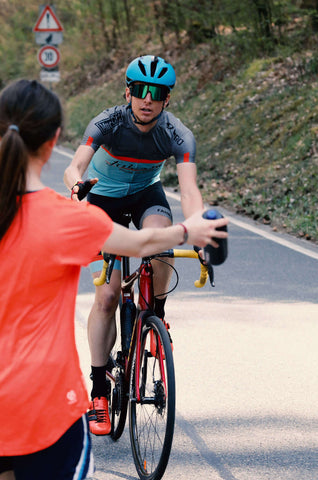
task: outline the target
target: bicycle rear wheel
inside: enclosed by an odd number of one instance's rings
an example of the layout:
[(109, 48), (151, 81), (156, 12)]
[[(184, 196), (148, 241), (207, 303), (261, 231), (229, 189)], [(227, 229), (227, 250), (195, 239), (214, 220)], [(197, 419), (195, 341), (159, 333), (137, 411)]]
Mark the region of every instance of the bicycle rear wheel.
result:
[(123, 432), (125, 425), (127, 413), (128, 399), (128, 386), (125, 380), (125, 375), (123, 366), (117, 363), (111, 374), (114, 376), (115, 381), (112, 386), (111, 397), (111, 436), (112, 440), (117, 441), (121, 436)]
[[(130, 378), (129, 407), (129, 417), (130, 437), (134, 461), (140, 480), (157, 480), (161, 479), (165, 471), (169, 458), (173, 439), (175, 416), (175, 380), (172, 350), (169, 336), (163, 323), (159, 318), (152, 316), (143, 320), (143, 324), (141, 332), (141, 343), (139, 376), (137, 371), (137, 353), (135, 348)], [(140, 400), (137, 400), (136, 380), (139, 377)], [(155, 352), (150, 344), (151, 340), (155, 342)]]

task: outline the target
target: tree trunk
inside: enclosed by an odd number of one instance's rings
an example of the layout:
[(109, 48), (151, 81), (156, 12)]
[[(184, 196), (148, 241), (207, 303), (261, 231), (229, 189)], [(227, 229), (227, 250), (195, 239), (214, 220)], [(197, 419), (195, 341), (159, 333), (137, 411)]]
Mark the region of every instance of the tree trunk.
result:
[(124, 9), (126, 18), (126, 22), (128, 34), (132, 33), (131, 32), (131, 23), (130, 12), (130, 8), (127, 0), (123, 0), (124, 5)]
[(253, 0), (257, 10), (258, 20), (259, 25), (261, 33), (264, 37), (268, 38), (272, 38), (272, 11), (271, 7), (270, 0)]
[(99, 13), (99, 19), (103, 37), (104, 37), (106, 44), (106, 46), (109, 46), (109, 37), (106, 24), (105, 17), (103, 9), (103, 1), (101, 0), (97, 0), (97, 5)]

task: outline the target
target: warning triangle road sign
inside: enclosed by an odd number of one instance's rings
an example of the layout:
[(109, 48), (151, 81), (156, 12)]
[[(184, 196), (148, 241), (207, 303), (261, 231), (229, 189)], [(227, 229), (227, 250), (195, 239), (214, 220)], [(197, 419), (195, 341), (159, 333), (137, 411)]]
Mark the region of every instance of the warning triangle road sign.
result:
[(38, 19), (34, 28), (33, 29), (34, 32), (44, 32), (42, 31), (51, 32), (62, 32), (63, 28), (52, 8), (51, 6), (47, 5), (46, 5), (43, 10)]

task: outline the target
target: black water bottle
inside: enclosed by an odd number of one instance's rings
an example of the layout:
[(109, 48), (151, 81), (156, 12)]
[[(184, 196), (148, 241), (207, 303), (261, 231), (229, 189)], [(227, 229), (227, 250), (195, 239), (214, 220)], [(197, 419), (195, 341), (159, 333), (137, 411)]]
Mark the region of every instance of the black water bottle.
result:
[(123, 305), (120, 312), (121, 331), (121, 335), (123, 352), (126, 356), (128, 354), (129, 350), (133, 327), (136, 315), (136, 308), (135, 304), (131, 300), (127, 300)]
[[(227, 239), (212, 238), (220, 245), (217, 249), (211, 245), (207, 245), (204, 249), (204, 258), (206, 262), (212, 265), (219, 265), (223, 263), (227, 258), (228, 250)], [(213, 220), (223, 218), (223, 216), (218, 210), (214, 209), (208, 209), (203, 214), (203, 218)], [(227, 225), (217, 228), (217, 230), (227, 231)]]

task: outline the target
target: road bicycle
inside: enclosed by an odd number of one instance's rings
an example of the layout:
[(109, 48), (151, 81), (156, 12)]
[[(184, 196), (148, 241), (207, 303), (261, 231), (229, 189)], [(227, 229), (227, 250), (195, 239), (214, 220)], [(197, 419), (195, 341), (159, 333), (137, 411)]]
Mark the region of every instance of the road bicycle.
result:
[[(111, 438), (116, 442), (123, 433), (128, 411), (131, 449), (136, 469), (141, 480), (158, 480), (162, 478), (168, 463), (173, 440), (175, 417), (175, 379), (172, 342), (168, 324), (154, 314), (153, 268), (151, 261), (164, 261), (167, 257), (198, 258), (198, 254), (195, 250), (172, 249), (161, 253), (143, 258), (135, 271), (130, 275), (130, 259), (122, 256), (122, 277), (119, 323), (118, 327), (121, 333), (116, 336), (120, 339), (120, 347), (114, 350), (108, 363), (107, 376), (111, 381), (111, 392), (109, 400), (111, 423)], [(109, 256), (104, 253), (104, 266), (100, 277), (94, 280), (94, 285), (102, 285), (105, 281), (109, 283), (115, 259), (114, 255)], [(201, 263), (200, 279), (195, 282), (196, 287), (203, 287), (209, 277), (213, 285), (213, 266)], [(136, 303), (134, 297), (134, 284), (138, 282), (139, 297)], [(178, 282), (178, 271), (173, 266), (177, 279), (175, 285), (167, 294), (176, 288)]]
[[(119, 348), (115, 349), (108, 362), (107, 376), (111, 381), (111, 392), (108, 399), (111, 417), (111, 437), (115, 442), (123, 434), (128, 410), (130, 439), (135, 466), (141, 480), (161, 480), (168, 463), (173, 439), (175, 416), (175, 379), (171, 337), (168, 324), (154, 314), (154, 298), (152, 261), (163, 261), (167, 257), (199, 258), (201, 266), (200, 278), (195, 283), (196, 288), (204, 286), (208, 278), (214, 287), (214, 274), (212, 265), (219, 265), (227, 258), (227, 240), (218, 240), (219, 248), (216, 249), (208, 245), (204, 249), (204, 263), (198, 255), (198, 250), (171, 249), (155, 255), (144, 257), (136, 270), (130, 275), (130, 259), (122, 256), (122, 274), (119, 328), (121, 341)], [(103, 253), (104, 265), (100, 277), (93, 280), (96, 286), (109, 283), (116, 256)], [(77, 195), (79, 200), (83, 199), (92, 187), (91, 180), (77, 182), (73, 187), (71, 196), (75, 195), (74, 186), (78, 186)], [(203, 218), (214, 219), (223, 217), (217, 210), (208, 210), (203, 213)], [(138, 281), (139, 295), (137, 305), (134, 300), (134, 284)], [(178, 281), (170, 291), (160, 295), (168, 295), (176, 288)], [(132, 218), (127, 214), (127, 226)], [(178, 280), (177, 270), (166, 262), (175, 271)], [(221, 231), (227, 228), (221, 227)]]

